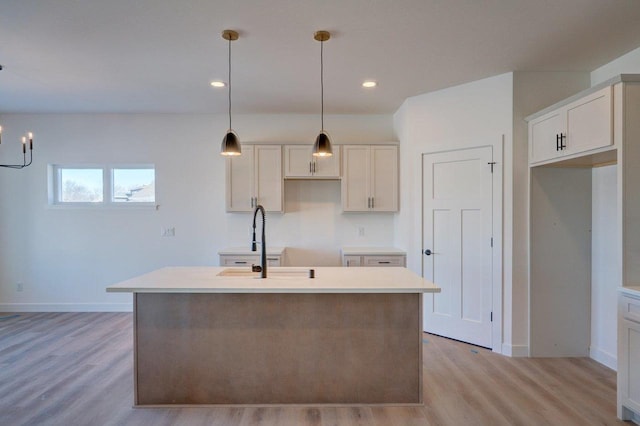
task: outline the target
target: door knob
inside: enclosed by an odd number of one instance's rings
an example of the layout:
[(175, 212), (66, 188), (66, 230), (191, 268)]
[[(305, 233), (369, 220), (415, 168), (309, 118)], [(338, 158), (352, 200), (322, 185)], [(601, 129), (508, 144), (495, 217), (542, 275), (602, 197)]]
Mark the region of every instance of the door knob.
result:
[(432, 254), (433, 253), (430, 249), (426, 249), (425, 251), (424, 249), (424, 254), (428, 256)]

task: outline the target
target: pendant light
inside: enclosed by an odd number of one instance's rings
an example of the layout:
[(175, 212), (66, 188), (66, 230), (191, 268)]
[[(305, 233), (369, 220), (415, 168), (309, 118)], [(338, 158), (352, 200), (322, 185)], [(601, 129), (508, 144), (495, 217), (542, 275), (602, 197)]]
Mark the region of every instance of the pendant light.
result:
[(321, 73), (320, 72), (321, 80), (321, 130), (315, 141), (313, 148), (313, 156), (318, 156), (323, 157), (332, 155), (332, 151), (331, 142), (329, 136), (324, 129), (324, 112), (323, 91), (324, 93), (323, 84), (323, 43), (330, 39), (330, 33), (327, 31), (317, 31), (314, 35), (314, 39), (320, 42), (321, 49), (320, 53)]
[(241, 148), (239, 139), (235, 132), (233, 131), (231, 123), (231, 41), (237, 40), (239, 36), (237, 32), (232, 30), (224, 30), (221, 37), (229, 42), (228, 49), (228, 84), (229, 128), (222, 141), (221, 150), (221, 155), (226, 156), (236, 156), (241, 155)]

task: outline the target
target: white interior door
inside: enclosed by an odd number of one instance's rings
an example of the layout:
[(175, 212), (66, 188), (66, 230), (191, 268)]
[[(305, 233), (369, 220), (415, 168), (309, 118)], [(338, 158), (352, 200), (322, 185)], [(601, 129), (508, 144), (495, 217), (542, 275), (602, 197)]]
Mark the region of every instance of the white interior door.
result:
[(423, 155), (423, 276), (442, 288), (441, 293), (424, 295), (424, 331), (491, 348), (492, 282), (492, 147), (475, 148)]

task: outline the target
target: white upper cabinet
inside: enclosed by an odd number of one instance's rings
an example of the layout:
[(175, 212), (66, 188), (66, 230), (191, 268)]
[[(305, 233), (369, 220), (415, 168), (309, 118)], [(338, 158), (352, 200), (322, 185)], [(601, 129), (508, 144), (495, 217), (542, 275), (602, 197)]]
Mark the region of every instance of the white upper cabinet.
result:
[(608, 146), (613, 145), (613, 116), (612, 87), (607, 87), (596, 92), (568, 105), (566, 114), (567, 126), (567, 135), (566, 150), (568, 155)]
[(533, 164), (581, 154), (588, 151), (610, 147), (613, 143), (613, 114), (612, 87), (608, 86), (603, 88), (532, 119), (529, 123), (529, 162)]
[(284, 174), (285, 178), (302, 178), (307, 179), (311, 178), (324, 179), (336, 179), (340, 178), (340, 146), (333, 145), (333, 155), (328, 157), (314, 157), (312, 154), (313, 145), (286, 145), (284, 148)]
[(226, 211), (231, 212), (250, 212), (259, 204), (263, 206), (266, 211), (277, 212), (283, 212), (282, 148), (278, 145), (244, 145), (240, 156), (226, 158)]
[(398, 147), (394, 145), (344, 145), (343, 150), (342, 205), (344, 211), (367, 211), (394, 212), (398, 210)]

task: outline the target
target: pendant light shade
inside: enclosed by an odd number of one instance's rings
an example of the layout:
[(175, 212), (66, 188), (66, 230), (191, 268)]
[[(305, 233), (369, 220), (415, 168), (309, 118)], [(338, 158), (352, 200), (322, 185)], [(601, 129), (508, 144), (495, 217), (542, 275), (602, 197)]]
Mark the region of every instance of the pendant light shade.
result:
[(231, 41), (236, 40), (240, 37), (237, 32), (232, 30), (224, 30), (222, 34), (223, 39), (228, 40), (229, 44), (228, 51), (228, 96), (229, 128), (222, 141), (221, 150), (221, 155), (228, 156), (234, 156), (241, 155), (241, 148), (239, 139), (236, 133), (233, 131), (231, 123)]
[(322, 130), (317, 137), (314, 144), (313, 151), (313, 155), (322, 157), (327, 156), (332, 156), (332, 149), (330, 139), (327, 133)]
[(236, 156), (241, 155), (241, 149), (239, 140), (237, 136), (233, 130), (229, 130), (225, 135), (222, 141), (221, 150), (221, 154), (227, 156)]
[(323, 43), (330, 39), (330, 33), (327, 31), (317, 31), (314, 35), (315, 41), (320, 41), (321, 47), (320, 59), (321, 65), (320, 81), (321, 83), (321, 130), (315, 141), (313, 148), (313, 156), (318, 156), (323, 157), (332, 155), (332, 148), (330, 139), (324, 128), (324, 122), (323, 118), (324, 112), (324, 98), (323, 94), (324, 90), (323, 85)]

